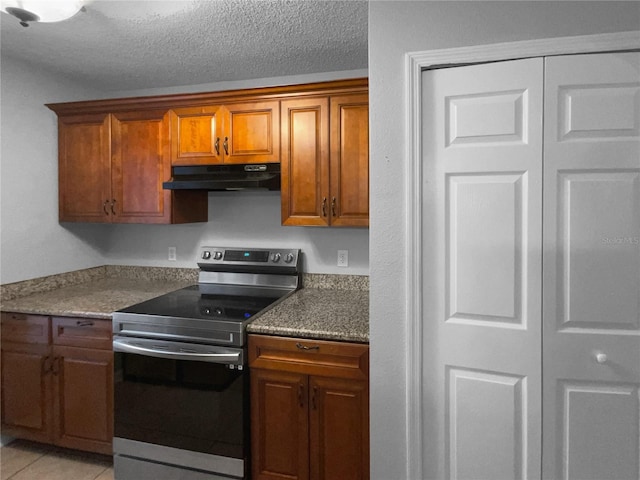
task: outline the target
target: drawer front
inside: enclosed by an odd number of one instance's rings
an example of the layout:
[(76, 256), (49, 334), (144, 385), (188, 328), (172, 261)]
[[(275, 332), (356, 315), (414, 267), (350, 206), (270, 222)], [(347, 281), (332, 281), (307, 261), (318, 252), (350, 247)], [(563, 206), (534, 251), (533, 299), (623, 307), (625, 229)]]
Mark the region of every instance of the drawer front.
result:
[(249, 363), (251, 368), (286, 371), (306, 374), (339, 378), (362, 379), (368, 379), (369, 371), (369, 345), (360, 344), (262, 335), (249, 335)]
[(2, 312), (1, 317), (1, 333), (3, 342), (38, 344), (49, 344), (51, 340), (50, 322), (48, 316), (17, 313), (12, 313)]
[(52, 317), (52, 323), (53, 345), (59, 345), (112, 350), (112, 325), (110, 320), (100, 319), (69, 317)]

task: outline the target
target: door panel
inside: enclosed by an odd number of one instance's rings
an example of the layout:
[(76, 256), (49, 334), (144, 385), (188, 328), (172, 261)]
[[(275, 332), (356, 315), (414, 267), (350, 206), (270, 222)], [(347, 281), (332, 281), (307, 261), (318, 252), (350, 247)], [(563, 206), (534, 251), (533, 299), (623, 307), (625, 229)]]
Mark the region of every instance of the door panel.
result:
[[(445, 428), (446, 444), (450, 471), (447, 478), (466, 479), (472, 480), (478, 478), (478, 472), (483, 472), (484, 478), (491, 479), (518, 479), (527, 478), (522, 459), (526, 457), (526, 409), (525, 405), (526, 387), (526, 378), (495, 372), (455, 368), (448, 368), (446, 393), (447, 417)], [(478, 415), (478, 398), (490, 403), (495, 407), (490, 410), (483, 410), (483, 415)]]
[(280, 163), (280, 106), (279, 101), (265, 101), (228, 105), (224, 107), (224, 138), (221, 142), (224, 153), (224, 163)]
[(188, 107), (171, 110), (171, 161), (172, 165), (214, 164), (223, 162), (222, 140), (223, 132), (223, 115), (220, 106), (208, 106), (204, 107)]
[(164, 111), (141, 112), (113, 114), (112, 119), (113, 147), (112, 180), (114, 222), (122, 223), (168, 223), (171, 217), (170, 204), (171, 194), (169, 190), (163, 190), (162, 182), (170, 178), (169, 145), (169, 125)]
[(422, 248), (424, 257), (423, 323), (424, 341), (423, 358), (425, 415), (423, 469), (429, 479), (460, 479), (535, 478), (540, 476), (541, 354), (541, 278), (542, 80), (543, 64), (541, 59), (525, 60), (423, 72), (423, 209), (425, 217)]
[(543, 474), (545, 479), (597, 479), (636, 480), (640, 475), (640, 412), (638, 391), (640, 380), (640, 53), (554, 57), (546, 59), (545, 93), (544, 210), (544, 314), (543, 359), (544, 363)]

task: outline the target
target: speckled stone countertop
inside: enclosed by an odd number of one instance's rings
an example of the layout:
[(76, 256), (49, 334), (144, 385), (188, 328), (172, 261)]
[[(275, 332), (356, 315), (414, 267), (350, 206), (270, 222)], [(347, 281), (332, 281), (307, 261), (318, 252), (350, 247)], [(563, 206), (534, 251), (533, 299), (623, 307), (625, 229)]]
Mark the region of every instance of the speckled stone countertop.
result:
[[(112, 312), (180, 288), (197, 283), (199, 269), (152, 267), (118, 266), (103, 266), (8, 284), (0, 285), (0, 310), (7, 312), (61, 316), (74, 316), (110, 319)], [(369, 276), (316, 274), (303, 274), (302, 283), (304, 287), (255, 319), (248, 327), (249, 333), (254, 333), (369, 343), (368, 291), (369, 285)]]
[(369, 343), (369, 292), (365, 290), (347, 290), (331, 288), (303, 288), (255, 319), (247, 328), (248, 333), (257, 334), (279, 335), (283, 336)]
[(181, 269), (154, 267), (104, 266), (10, 284), (2, 285), (0, 311), (59, 316), (74, 316), (110, 319), (113, 311), (132, 305), (183, 287), (197, 283), (197, 269)]

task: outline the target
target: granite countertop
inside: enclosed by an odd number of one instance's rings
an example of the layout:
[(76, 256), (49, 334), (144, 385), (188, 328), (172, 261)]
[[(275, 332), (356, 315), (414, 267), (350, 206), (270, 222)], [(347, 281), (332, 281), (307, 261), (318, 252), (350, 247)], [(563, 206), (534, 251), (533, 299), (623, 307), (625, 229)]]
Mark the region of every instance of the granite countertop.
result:
[[(1, 286), (1, 296), (0, 311), (57, 316), (98, 318), (111, 319), (112, 312), (178, 289), (197, 283), (197, 269), (184, 269), (153, 267), (104, 266), (45, 277)], [(247, 330), (252, 333), (368, 343), (369, 339), (368, 290), (368, 276), (303, 274), (303, 288), (283, 300), (250, 323)]]
[(111, 319), (112, 312), (180, 288), (197, 283), (197, 270), (187, 269), (175, 269), (155, 267), (136, 267), (106, 266), (31, 280), (2, 286), (2, 298), (0, 309), (5, 312), (11, 312), (57, 316), (74, 316)]
[(279, 303), (274, 307), (256, 318), (247, 328), (248, 333), (290, 336), (305, 338), (346, 341), (365, 343), (369, 343), (369, 292), (365, 290), (349, 290), (318, 288), (303, 288)]

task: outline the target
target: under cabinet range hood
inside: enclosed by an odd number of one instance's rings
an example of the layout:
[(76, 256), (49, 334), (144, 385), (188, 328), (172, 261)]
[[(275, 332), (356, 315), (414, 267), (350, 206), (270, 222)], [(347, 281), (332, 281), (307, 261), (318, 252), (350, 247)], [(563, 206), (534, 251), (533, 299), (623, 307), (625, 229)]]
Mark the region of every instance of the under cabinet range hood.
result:
[(280, 190), (280, 163), (270, 163), (268, 164), (230, 164), (208, 165), (172, 166), (172, 178), (168, 181), (163, 183), (163, 188), (171, 190), (234, 190), (257, 189)]

